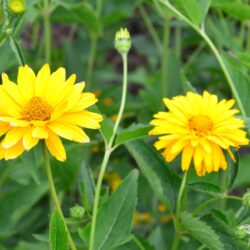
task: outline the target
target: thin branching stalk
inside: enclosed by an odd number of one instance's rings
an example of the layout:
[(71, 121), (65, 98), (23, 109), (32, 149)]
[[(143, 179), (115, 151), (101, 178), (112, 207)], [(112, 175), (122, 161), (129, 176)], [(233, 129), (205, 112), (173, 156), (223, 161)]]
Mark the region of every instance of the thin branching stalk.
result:
[(183, 194), (185, 189), (187, 178), (187, 171), (185, 171), (183, 176), (179, 191), (178, 193), (177, 202), (176, 210), (175, 215), (175, 235), (172, 246), (171, 250), (177, 250), (179, 245), (180, 239), (180, 233), (178, 229), (179, 228), (179, 224), (180, 216), (182, 208)]
[(162, 40), (163, 48), (161, 60), (161, 89), (162, 97), (167, 97), (169, 89), (168, 88), (168, 75), (169, 69), (168, 69), (169, 51), (169, 45), (170, 27), (170, 20), (167, 18), (165, 18), (163, 28), (163, 38)]
[(127, 90), (127, 53), (123, 53), (122, 55), (123, 63), (123, 86), (121, 102), (117, 119), (113, 129), (113, 132), (111, 137), (107, 144), (105, 146), (105, 152), (100, 171), (97, 182), (95, 193), (94, 203), (92, 217), (91, 228), (90, 237), (89, 250), (94, 250), (94, 243), (96, 227), (97, 217), (99, 202), (100, 195), (102, 184), (103, 179), (108, 163), (110, 156), (112, 152), (115, 148), (113, 144), (114, 144), (115, 139), (117, 131), (123, 115), (125, 107)]
[(141, 3), (138, 8), (140, 13), (143, 18), (144, 21), (151, 36), (154, 42), (156, 47), (161, 55), (162, 51), (162, 46), (161, 41), (148, 15), (143, 5)]
[(43, 147), (44, 163), (46, 173), (48, 180), (50, 190), (52, 199), (56, 210), (60, 215), (64, 222), (66, 230), (67, 230), (69, 244), (71, 249), (74, 250), (76, 250), (75, 244), (74, 243), (67, 226), (65, 220), (60, 204), (59, 199), (57, 195), (53, 179), (51, 171), (51, 167), (50, 165), (48, 151), (46, 147), (45, 143), (43, 143)]
[[(93, 69), (95, 61), (96, 54), (97, 48), (97, 43), (99, 36), (96, 34), (91, 34), (91, 40), (89, 56), (88, 55), (87, 70), (86, 76), (87, 84), (87, 88), (90, 89), (91, 89), (92, 85), (92, 77)], [(96, 14), (97, 18), (100, 18), (101, 13), (102, 9), (102, 0), (97, 0), (96, 5)]]
[(44, 0), (44, 10), (43, 14), (44, 30), (44, 35), (45, 53), (45, 61), (46, 63), (50, 63), (51, 59), (51, 31), (50, 14), (50, 7), (49, 0)]

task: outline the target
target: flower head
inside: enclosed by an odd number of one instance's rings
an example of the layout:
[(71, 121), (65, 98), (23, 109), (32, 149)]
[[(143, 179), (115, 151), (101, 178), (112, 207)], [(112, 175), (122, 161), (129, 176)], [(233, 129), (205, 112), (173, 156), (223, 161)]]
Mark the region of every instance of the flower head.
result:
[(89, 142), (89, 138), (81, 128), (85, 128), (96, 129), (100, 128), (99, 122), (103, 119), (101, 115), (85, 110), (87, 108), (97, 102), (94, 94), (86, 92), (82, 93), (85, 85), (83, 82), (75, 84), (76, 77), (75, 73), (66, 80), (66, 73), (64, 68), (60, 68), (51, 74), (49, 64), (45, 64), (40, 70), (37, 75), (27, 65), (19, 67), (17, 80), (17, 84), (13, 83), (9, 78), (7, 74), (3, 73), (2, 78), (3, 83), (0, 87), (0, 136), (5, 135), (0, 144), (0, 158), (11, 159), (16, 158), (26, 150), (33, 148), (40, 140), (44, 140), (47, 147), (50, 152), (57, 160), (64, 161), (66, 157), (65, 149), (61, 141), (60, 137), (81, 143)]
[(161, 135), (158, 140), (154, 145), (159, 150), (164, 148), (163, 155), (167, 162), (171, 162), (178, 154), (182, 152), (182, 171), (188, 171), (192, 158), (196, 172), (200, 176), (204, 175), (213, 171), (217, 172), (220, 168), (225, 170), (227, 166), (223, 150), (227, 151), (234, 161), (234, 158), (230, 148), (233, 147), (238, 148), (242, 145), (246, 145), (250, 142), (246, 137), (246, 132), (242, 130), (244, 123), (241, 119), (235, 117), (234, 115), (239, 112), (237, 109), (231, 109), (235, 100), (227, 100), (218, 101), (217, 95), (212, 95), (205, 91), (202, 95), (190, 92), (185, 96), (175, 96), (172, 100), (165, 98), (163, 100), (169, 112), (160, 112), (155, 114), (151, 124), (155, 126), (149, 133), (151, 135)]
[(131, 47), (131, 41), (130, 34), (126, 28), (122, 28), (116, 33), (115, 38), (115, 47), (119, 53), (128, 53)]
[(16, 14), (22, 14), (25, 10), (25, 1), (23, 0), (9, 0), (7, 3), (8, 9), (9, 9), (11, 13)]

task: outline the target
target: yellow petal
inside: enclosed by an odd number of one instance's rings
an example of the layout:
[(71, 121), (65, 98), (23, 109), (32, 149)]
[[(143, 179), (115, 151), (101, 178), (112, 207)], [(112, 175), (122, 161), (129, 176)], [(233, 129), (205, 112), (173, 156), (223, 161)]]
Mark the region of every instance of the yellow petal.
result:
[(188, 170), (193, 156), (194, 148), (192, 146), (188, 145), (183, 149), (182, 158), (182, 170), (184, 171)]
[(2, 146), (5, 148), (10, 148), (17, 144), (29, 128), (25, 127), (24, 128), (20, 127), (12, 127), (7, 133), (2, 142)]
[(89, 137), (85, 134), (83, 130), (76, 126), (64, 123), (54, 122), (53, 122), (48, 125), (49, 127), (53, 132), (66, 139), (71, 140), (78, 142), (83, 143), (89, 142)]
[(30, 68), (26, 65), (24, 66), (20, 66), (18, 72), (18, 76), (17, 80), (19, 89), (22, 94), (26, 99), (27, 101), (31, 99), (34, 95), (35, 92), (34, 92), (36, 77), (34, 73), (31, 68)]
[(36, 81), (35, 84), (35, 96), (44, 97), (48, 87), (48, 84), (50, 76), (50, 68), (49, 64), (45, 64), (39, 71), (37, 75)]
[(53, 155), (57, 160), (61, 161), (65, 161), (66, 159), (66, 153), (63, 145), (58, 135), (51, 131), (49, 131), (49, 137), (46, 139), (45, 140), (46, 145), (52, 156)]
[(34, 129), (33, 127), (32, 135), (34, 138), (45, 139), (47, 139), (49, 134), (48, 135), (48, 130), (44, 127), (35, 127)]
[(32, 135), (32, 133), (33, 129), (31, 128), (24, 134), (23, 139), (23, 145), (25, 149), (25, 150), (29, 150), (36, 145), (38, 145), (36, 144), (40, 141), (39, 140), (38, 138), (34, 138)]

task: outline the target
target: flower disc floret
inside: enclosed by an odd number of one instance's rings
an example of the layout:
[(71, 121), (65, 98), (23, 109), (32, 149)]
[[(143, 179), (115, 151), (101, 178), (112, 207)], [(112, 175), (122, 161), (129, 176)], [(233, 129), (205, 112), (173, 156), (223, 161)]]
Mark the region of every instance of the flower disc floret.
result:
[(210, 94), (206, 91), (201, 95), (189, 91), (186, 96), (177, 96), (172, 99), (163, 98), (163, 100), (168, 110), (167, 112), (158, 112), (150, 123), (155, 127), (148, 133), (151, 135), (160, 135), (159, 140), (154, 144), (157, 150), (164, 149), (163, 155), (167, 162), (172, 162), (182, 151), (182, 170), (186, 172), (189, 168), (192, 160), (196, 171), (199, 176), (205, 175), (206, 173), (215, 172), (227, 168), (227, 164), (224, 153), (225, 149), (229, 153), (230, 157), (234, 160), (231, 148), (238, 148), (243, 145), (247, 145), (249, 141), (246, 137), (246, 132), (242, 129), (244, 126), (244, 121), (234, 116), (239, 112), (237, 109), (231, 109), (235, 100), (223, 100), (219, 101), (216, 95)]
[(76, 77), (75, 73), (66, 80), (66, 73), (64, 68), (60, 68), (54, 72), (51, 73), (49, 65), (45, 64), (40, 70), (37, 75), (27, 65), (19, 67), (18, 75), (16, 84), (10, 80), (7, 74), (3, 73), (2, 78), (3, 83), (0, 87), (0, 136), (4, 136), (0, 144), (0, 158), (9, 159), (16, 158), (26, 150), (30, 150), (41, 140), (43, 140), (51, 154), (59, 160), (63, 162), (66, 158), (66, 153), (60, 137), (73, 141), (81, 143), (89, 142), (89, 138), (82, 128), (96, 129), (100, 128), (100, 123), (103, 119), (101, 115), (85, 110), (97, 102), (94, 94), (86, 92), (82, 92), (85, 86), (84, 82), (75, 84)]

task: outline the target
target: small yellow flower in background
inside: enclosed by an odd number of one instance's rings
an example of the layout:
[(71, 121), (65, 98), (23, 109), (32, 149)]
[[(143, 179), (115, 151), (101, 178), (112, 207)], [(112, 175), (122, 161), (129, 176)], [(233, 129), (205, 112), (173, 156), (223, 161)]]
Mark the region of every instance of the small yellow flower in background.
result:
[(117, 120), (118, 116), (118, 114), (115, 114), (111, 116), (110, 119), (114, 122)]
[(20, 14), (24, 12), (25, 10), (25, 1), (23, 0), (8, 0), (7, 4), (8, 8), (12, 13), (16, 14)]
[(157, 208), (159, 210), (157, 211), (164, 212), (166, 211), (166, 208), (162, 203), (158, 204)]
[(114, 99), (111, 97), (107, 97), (103, 100), (103, 104), (106, 106), (109, 106), (113, 104), (114, 103)]
[(136, 211), (135, 210), (133, 219), (134, 225), (144, 224), (151, 223), (153, 219), (152, 215), (148, 212), (142, 212)]
[(45, 64), (40, 70), (37, 75), (27, 65), (19, 67), (18, 75), (16, 84), (9, 80), (8, 75), (3, 72), (2, 77), (3, 84), (0, 87), (0, 136), (6, 134), (0, 144), (0, 158), (9, 159), (16, 158), (26, 150), (33, 148), (40, 140), (44, 140), (47, 147), (50, 152), (57, 160), (62, 161), (66, 160), (66, 153), (60, 137), (81, 143), (89, 142), (89, 138), (80, 127), (94, 129), (100, 128), (99, 122), (103, 120), (102, 115), (85, 110), (97, 102), (94, 94), (86, 92), (82, 93), (85, 85), (84, 82), (75, 84), (76, 77), (75, 73), (66, 80), (66, 73), (64, 68), (60, 68), (51, 74), (49, 64)]
[(112, 191), (116, 190), (118, 186), (119, 186), (122, 181), (122, 180), (118, 174), (116, 172), (112, 171), (110, 172), (105, 173), (104, 179), (109, 185), (111, 187)]
[(163, 100), (169, 112), (160, 112), (154, 115), (154, 119), (150, 123), (155, 127), (148, 133), (151, 135), (162, 135), (154, 145), (157, 150), (164, 149), (163, 155), (167, 162), (171, 162), (178, 154), (182, 152), (182, 171), (188, 171), (192, 158), (197, 175), (202, 176), (213, 171), (217, 173), (219, 169), (227, 170), (227, 163), (224, 156), (223, 149), (227, 150), (231, 158), (234, 160), (230, 147), (238, 148), (242, 145), (246, 145), (250, 142), (246, 137), (246, 132), (240, 129), (244, 127), (244, 121), (233, 116), (240, 111), (236, 109), (231, 109), (235, 102), (234, 100), (223, 100), (219, 101), (216, 95), (210, 94), (206, 91), (201, 95), (189, 91), (186, 96), (177, 96), (172, 99), (163, 98)]
[(115, 39), (114, 43), (115, 47), (119, 53), (123, 54), (123, 53), (127, 54), (131, 47), (131, 40), (129, 31), (125, 28), (121, 28), (115, 35)]

